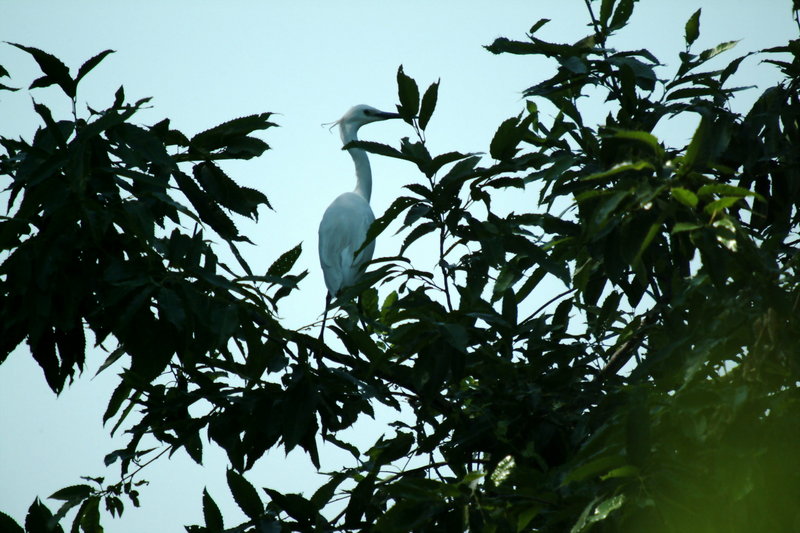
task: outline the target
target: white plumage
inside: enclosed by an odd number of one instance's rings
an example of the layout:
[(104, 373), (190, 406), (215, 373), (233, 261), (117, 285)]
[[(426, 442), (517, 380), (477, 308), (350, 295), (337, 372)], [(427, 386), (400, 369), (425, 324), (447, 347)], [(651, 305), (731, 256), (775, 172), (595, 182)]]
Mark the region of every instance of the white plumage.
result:
[(355, 253), (364, 243), (368, 230), (375, 218), (368, 201), (357, 192), (346, 192), (337, 197), (325, 211), (320, 225), (319, 244), (320, 261), (327, 288), (331, 295), (337, 295), (340, 290), (355, 283), (365, 264), (371, 260), (374, 250), (374, 241), (364, 248), (356, 258)]
[[(354, 284), (363, 271), (365, 264), (371, 260), (374, 250), (374, 241), (367, 246), (356, 256), (355, 252), (363, 245), (369, 228), (375, 218), (369, 203), (372, 186), (372, 178), (368, 157), (365, 151), (359, 148), (349, 148), (348, 150), (354, 162), (356, 177), (356, 186), (353, 192), (346, 192), (337, 197), (324, 212), (319, 228), (319, 258), (328, 292), (320, 339), (324, 330), (327, 312), (331, 298), (337, 296), (342, 289)], [(342, 141), (345, 145), (357, 139), (357, 133), (360, 127), (371, 122), (400, 117), (397, 113), (384, 112), (365, 105), (359, 105), (350, 109), (337, 123), (339, 127)]]

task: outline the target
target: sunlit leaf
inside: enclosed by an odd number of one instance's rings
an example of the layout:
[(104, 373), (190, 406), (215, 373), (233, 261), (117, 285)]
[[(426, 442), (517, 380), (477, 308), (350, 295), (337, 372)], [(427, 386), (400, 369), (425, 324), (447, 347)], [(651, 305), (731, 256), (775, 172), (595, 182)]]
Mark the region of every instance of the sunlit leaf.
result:
[(502, 484), (509, 476), (513, 471), (515, 467), (515, 461), (513, 457), (509, 455), (502, 459), (495, 468), (490, 477), (495, 486)]
[(696, 207), (699, 200), (696, 194), (691, 191), (687, 189), (680, 187), (674, 187), (670, 189), (671, 195), (678, 201), (688, 207), (692, 208)]

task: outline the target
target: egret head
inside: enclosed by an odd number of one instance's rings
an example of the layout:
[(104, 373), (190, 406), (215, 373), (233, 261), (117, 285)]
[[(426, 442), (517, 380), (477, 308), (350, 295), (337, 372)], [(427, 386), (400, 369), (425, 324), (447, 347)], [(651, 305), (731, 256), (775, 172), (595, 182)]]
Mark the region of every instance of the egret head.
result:
[(347, 111), (342, 118), (335, 123), (339, 125), (342, 141), (346, 143), (356, 139), (356, 133), (361, 126), (373, 122), (394, 118), (400, 118), (399, 114), (391, 112), (385, 112), (364, 104), (354, 106)]

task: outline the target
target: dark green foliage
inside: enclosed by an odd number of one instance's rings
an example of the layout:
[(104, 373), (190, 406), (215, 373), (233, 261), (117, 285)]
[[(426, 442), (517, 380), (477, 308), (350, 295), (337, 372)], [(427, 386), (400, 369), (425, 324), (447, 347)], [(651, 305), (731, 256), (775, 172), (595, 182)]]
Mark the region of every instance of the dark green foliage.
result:
[[(796, 42), (739, 57), (720, 70), (704, 70), (706, 62), (734, 47), (731, 41), (700, 52), (691, 50), (700, 35), (700, 9), (683, 27), (686, 47), (668, 67), (646, 49), (616, 50), (612, 40), (633, 16), (634, 0), (587, 2), (592, 33), (572, 44), (551, 43), (534, 36), (548, 21), (537, 21), (525, 40), (497, 39), (488, 51), (551, 58), (555, 70), (526, 89), (524, 109), (498, 126), (485, 157), (467, 153), (430, 154), (424, 134), (438, 103), (438, 80), (420, 96), (417, 82), (398, 69), (398, 111), (417, 133), (393, 146), (363, 141), (353, 143), (371, 153), (412, 162), (420, 175), (372, 226), (367, 241), (399, 224), (398, 256), (376, 259), (363, 281), (341, 294), (331, 329), (344, 347), (341, 353), (303, 332), (285, 329), (275, 315), (280, 301), (306, 274), (291, 274), (302, 247), (283, 252), (263, 276), (253, 273), (234, 244), (243, 241), (232, 216), (256, 217), (267, 196), (236, 184), (218, 162), (259, 156), (268, 146), (252, 133), (273, 126), (266, 112), (236, 119), (191, 137), (162, 122), (148, 128), (129, 122), (145, 101), (127, 104), (121, 88), (112, 107), (83, 119), (59, 120), (42, 104), (34, 106), (43, 123), (31, 141), (1, 139), (0, 172), (9, 177), (10, 215), (0, 223), (2, 250), (1, 357), (26, 340), (55, 393), (84, 368), (88, 329), (110, 352), (102, 369), (123, 360), (120, 382), (103, 417), (131, 435), (127, 446), (106, 455), (106, 465), (120, 463), (120, 482), (89, 479), (50, 496), (64, 503), (54, 517), (37, 499), (25, 523), (29, 531), (43, 531), (77, 506), (73, 528), (99, 532), (100, 502), (113, 517), (123, 513), (122, 495), (138, 506), (137, 465), (183, 449), (200, 464), (205, 436), (229, 455), (228, 487), (248, 520), (225, 531), (596, 531), (711, 532), (792, 531), (800, 520), (795, 501), (800, 492), (798, 322), (797, 232), (800, 202), (800, 45)], [(319, 470), (319, 443), (337, 446), (353, 455), (353, 463), (300, 495), (255, 488), (243, 474), (272, 448), (302, 449)], [(749, 113), (732, 109), (730, 80), (751, 54), (777, 67), (785, 79), (762, 91)], [(341, 435), (380, 404), (403, 411), (372, 447), (361, 451)], [(73, 99), (78, 80), (108, 53), (89, 59), (73, 81), (67, 68), (51, 55), (18, 45), (34, 57), (45, 73), (32, 87), (57, 84)], [(656, 125), (687, 114), (697, 120), (683, 147), (655, 136)], [(403, 254), (422, 238), (437, 244), (435, 271), (423, 270)], [(188, 531), (223, 531), (224, 519), (208, 491), (202, 491), (203, 524)], [(515, 191), (530, 208), (501, 216), (493, 202), (498, 189)], [(238, 267), (224, 265), (209, 237), (228, 245)], [(607, 105), (603, 123), (586, 124), (584, 108)], [(146, 434), (161, 442), (161, 449), (141, 449)]]

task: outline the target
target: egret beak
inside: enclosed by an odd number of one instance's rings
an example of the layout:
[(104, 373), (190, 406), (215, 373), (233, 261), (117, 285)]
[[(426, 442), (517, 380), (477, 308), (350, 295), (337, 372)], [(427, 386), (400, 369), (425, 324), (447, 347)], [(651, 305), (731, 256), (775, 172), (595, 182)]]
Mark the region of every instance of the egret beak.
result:
[(399, 113), (389, 112), (385, 112), (381, 111), (377, 113), (376, 112), (376, 117), (382, 120), (388, 119), (401, 118), (401, 116)]

